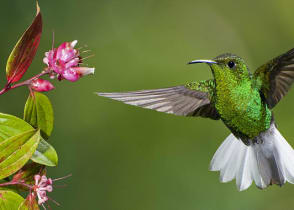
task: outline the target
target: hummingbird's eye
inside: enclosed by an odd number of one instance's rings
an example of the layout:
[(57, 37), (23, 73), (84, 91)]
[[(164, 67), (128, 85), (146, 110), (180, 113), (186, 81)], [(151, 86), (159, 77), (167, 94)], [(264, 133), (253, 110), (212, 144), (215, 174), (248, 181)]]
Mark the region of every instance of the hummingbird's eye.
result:
[(235, 65), (236, 64), (232, 61), (229, 61), (227, 64), (229, 68), (233, 68)]

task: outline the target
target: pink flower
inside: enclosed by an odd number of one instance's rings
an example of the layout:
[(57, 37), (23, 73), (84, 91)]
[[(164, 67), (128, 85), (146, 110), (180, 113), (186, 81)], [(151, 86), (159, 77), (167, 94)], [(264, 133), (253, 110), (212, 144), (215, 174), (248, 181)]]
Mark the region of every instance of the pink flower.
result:
[(89, 74), (93, 74), (95, 69), (96, 68), (83, 67), (79, 67), (82, 62), (82, 58), (81, 58), (79, 50), (74, 48), (77, 43), (77, 39), (76, 41), (62, 43), (58, 48), (55, 48), (45, 53), (45, 57), (43, 60), (44, 63), (47, 64), (49, 69), (53, 71), (58, 75), (58, 79), (60, 80), (65, 79), (73, 82), (78, 80), (81, 77)]
[(71, 176), (71, 174), (68, 175), (63, 177), (57, 178), (52, 180), (51, 178), (47, 178), (46, 175), (41, 175), (38, 174), (34, 175), (34, 179), (35, 183), (32, 186), (28, 185), (24, 185), (29, 187), (31, 191), (29, 195), (38, 197), (38, 205), (42, 205), (44, 209), (46, 209), (44, 204), (49, 200), (50, 200), (59, 206), (60, 204), (48, 196), (47, 197), (47, 192), (52, 192), (53, 190), (53, 182), (65, 179)]
[(54, 87), (49, 81), (38, 78), (38, 79), (33, 80), (31, 84), (31, 88), (36, 91), (41, 92), (46, 92), (54, 89)]
[(34, 176), (35, 183), (33, 187), (34, 192), (37, 194), (38, 200), (38, 204), (41, 205), (47, 201), (48, 201), (48, 197), (46, 193), (48, 192), (52, 192), (53, 189), (52, 184), (52, 179), (46, 179), (48, 178), (44, 175), (41, 176), (37, 174), (37, 175)]

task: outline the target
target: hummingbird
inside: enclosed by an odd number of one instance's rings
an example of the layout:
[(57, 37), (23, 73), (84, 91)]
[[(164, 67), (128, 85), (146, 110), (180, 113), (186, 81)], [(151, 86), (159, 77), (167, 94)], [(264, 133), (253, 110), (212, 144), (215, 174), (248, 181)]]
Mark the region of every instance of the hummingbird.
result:
[(214, 78), (197, 82), (190, 82), (186, 84), (167, 88), (126, 92), (98, 93), (98, 95), (106, 97), (132, 105), (181, 116), (202, 117), (222, 121), (231, 133), (216, 151), (209, 166), (211, 171), (220, 171), (220, 182), (228, 182), (235, 179), (238, 191), (246, 190), (254, 181), (257, 187), (262, 189), (274, 184), (281, 186), (288, 182), (294, 184), (294, 151), (277, 129), (272, 110), (281, 99), (286, 95), (294, 80), (294, 48), (287, 52), (272, 59), (258, 68), (252, 74), (242, 57), (229, 53), (225, 53), (209, 60), (193, 60), (187, 64), (206, 63), (210, 68)]

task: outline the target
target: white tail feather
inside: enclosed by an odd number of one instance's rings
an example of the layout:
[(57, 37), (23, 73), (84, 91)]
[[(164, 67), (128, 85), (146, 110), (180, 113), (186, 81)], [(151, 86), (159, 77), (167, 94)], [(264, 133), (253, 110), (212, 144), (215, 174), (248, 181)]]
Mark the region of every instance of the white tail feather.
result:
[(250, 139), (250, 146), (246, 146), (242, 141), (238, 139), (232, 134), (228, 136), (218, 149), (214, 155), (210, 165), (210, 170), (215, 171), (220, 171), (220, 182), (227, 182), (236, 178), (237, 189), (241, 191), (247, 189), (252, 184), (253, 180), (257, 186), (262, 189), (267, 187), (268, 185), (273, 184), (283, 185), (287, 181), (294, 184), (294, 152), (291, 146), (287, 142), (276, 128), (273, 122), (271, 126), (267, 131), (262, 133), (257, 137), (256, 137), (259, 143), (253, 143)]

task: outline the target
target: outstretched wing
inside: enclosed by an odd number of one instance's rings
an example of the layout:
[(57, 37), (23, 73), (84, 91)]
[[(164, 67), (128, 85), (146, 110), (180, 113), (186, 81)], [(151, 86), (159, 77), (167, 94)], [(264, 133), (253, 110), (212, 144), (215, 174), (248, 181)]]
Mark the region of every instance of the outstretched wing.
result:
[(287, 93), (291, 86), (294, 80), (294, 48), (287, 52), (271, 60), (257, 69), (254, 74), (254, 77), (259, 85), (260, 85), (260, 89), (264, 96), (269, 107), (269, 108), (273, 108)]
[(195, 116), (208, 117), (216, 120), (220, 118), (214, 106), (210, 102), (210, 93), (212, 90), (211, 81), (206, 81), (204, 82), (196, 83), (192, 83), (185, 86), (178, 86), (167, 88), (158, 89), (150, 90), (145, 90), (129, 92), (121, 93), (97, 93), (98, 95), (110, 98), (116, 100), (124, 102), (124, 103), (142, 107), (144, 108), (156, 110), (160, 112), (170, 113), (172, 114), (184, 116)]

